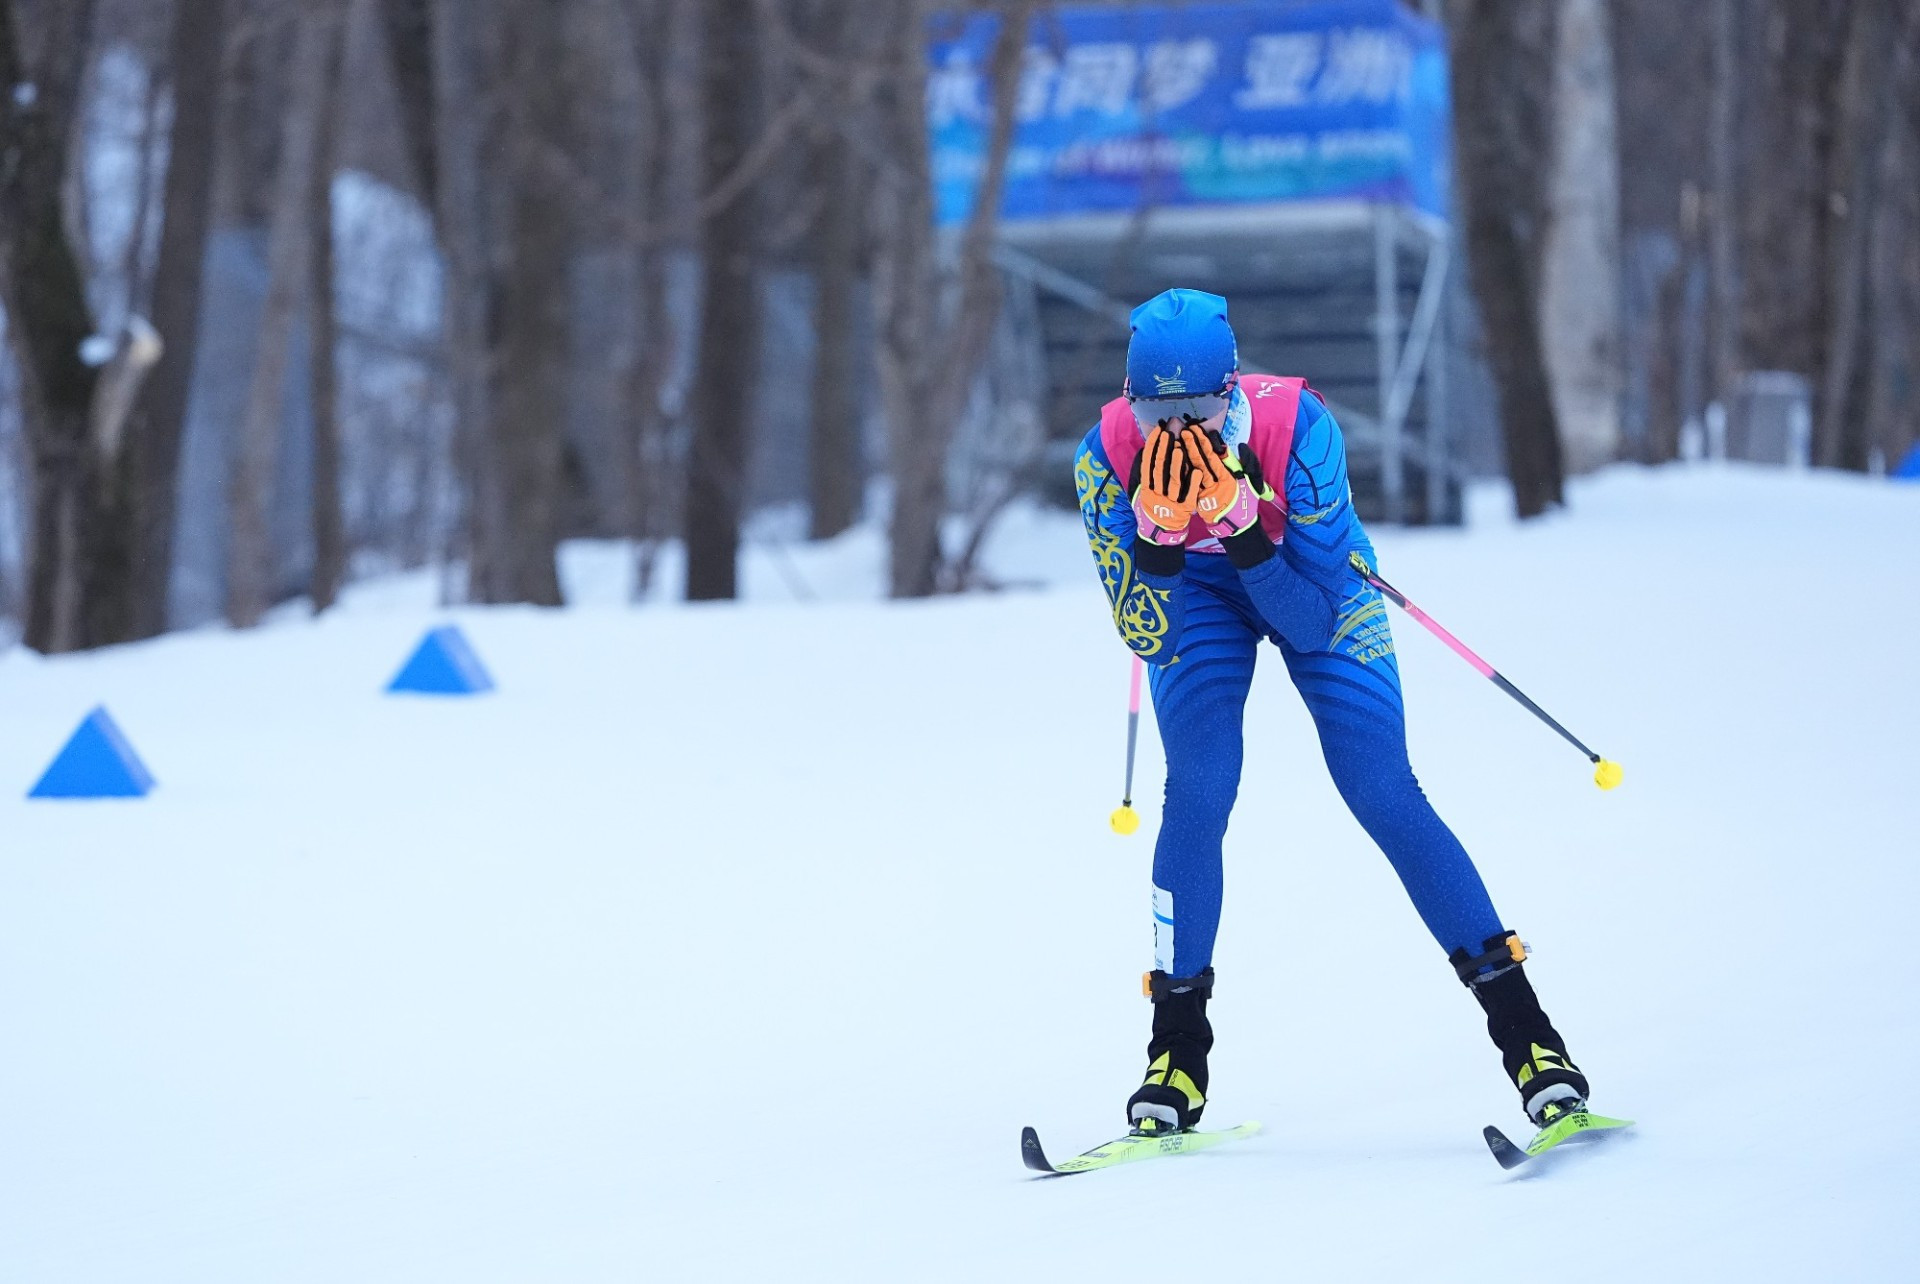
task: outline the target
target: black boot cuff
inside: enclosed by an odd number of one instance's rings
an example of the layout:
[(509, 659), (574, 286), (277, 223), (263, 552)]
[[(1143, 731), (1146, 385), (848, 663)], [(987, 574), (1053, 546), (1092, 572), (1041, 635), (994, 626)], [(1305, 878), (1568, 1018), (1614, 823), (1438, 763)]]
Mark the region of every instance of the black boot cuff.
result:
[(1173, 978), (1163, 971), (1153, 970), (1147, 974), (1146, 987), (1148, 996), (1157, 1004), (1179, 996), (1196, 993), (1202, 999), (1211, 998), (1214, 982), (1214, 969), (1210, 966), (1194, 976), (1182, 978)]

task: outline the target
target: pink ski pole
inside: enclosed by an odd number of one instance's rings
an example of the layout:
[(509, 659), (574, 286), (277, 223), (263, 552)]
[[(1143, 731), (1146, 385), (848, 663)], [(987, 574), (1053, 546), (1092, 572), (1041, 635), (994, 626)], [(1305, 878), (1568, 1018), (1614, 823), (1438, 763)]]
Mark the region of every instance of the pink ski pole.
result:
[(1606, 759), (1589, 748), (1496, 670), (1372, 570), (1358, 551), (1350, 552), (1350, 565), (1370, 584), (1426, 628), (1475, 669), (1552, 728), (1596, 765), (1594, 781), (1602, 790), (1610, 790), (1621, 782), (1622, 770), (1618, 763)]

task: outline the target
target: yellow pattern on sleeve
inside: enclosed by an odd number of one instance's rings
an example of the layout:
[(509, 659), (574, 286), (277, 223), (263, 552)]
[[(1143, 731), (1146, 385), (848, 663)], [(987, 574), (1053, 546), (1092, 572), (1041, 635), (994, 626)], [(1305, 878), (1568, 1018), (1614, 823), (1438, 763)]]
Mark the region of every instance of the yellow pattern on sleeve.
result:
[(1098, 462), (1090, 451), (1082, 451), (1075, 461), (1075, 483), (1087, 536), (1104, 589), (1113, 605), (1113, 620), (1124, 642), (1142, 658), (1159, 654), (1170, 625), (1168, 613), (1169, 591), (1154, 589), (1134, 577), (1130, 553), (1106, 520), (1127, 502), (1124, 490), (1107, 467)]

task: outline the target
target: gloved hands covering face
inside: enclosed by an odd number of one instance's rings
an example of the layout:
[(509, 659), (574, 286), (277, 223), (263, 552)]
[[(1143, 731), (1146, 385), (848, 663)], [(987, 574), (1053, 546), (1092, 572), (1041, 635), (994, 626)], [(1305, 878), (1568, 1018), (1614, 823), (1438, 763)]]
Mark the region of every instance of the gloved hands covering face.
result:
[(1249, 445), (1243, 443), (1236, 452), (1230, 452), (1220, 433), (1190, 423), (1182, 431), (1182, 446), (1190, 472), (1195, 478), (1194, 509), (1211, 535), (1223, 540), (1250, 530), (1259, 523), (1259, 503), (1275, 496), (1266, 482), (1259, 461)]
[(1131, 496), (1139, 537), (1158, 545), (1183, 545), (1194, 513), (1199, 477), (1192, 467), (1192, 458), (1180, 432), (1164, 424), (1151, 431), (1139, 456), (1135, 460)]

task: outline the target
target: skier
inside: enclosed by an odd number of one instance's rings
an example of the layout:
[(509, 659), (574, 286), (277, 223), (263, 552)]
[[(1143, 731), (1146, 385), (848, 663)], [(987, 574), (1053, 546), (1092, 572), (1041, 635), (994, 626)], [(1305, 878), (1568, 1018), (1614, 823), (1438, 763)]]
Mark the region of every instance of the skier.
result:
[(1164, 812), (1153, 863), (1154, 968), (1145, 979), (1153, 1005), (1148, 1074), (1126, 1105), (1135, 1131), (1190, 1130), (1204, 1111), (1213, 1034), (1206, 1012), (1214, 981), (1212, 958), (1222, 896), (1222, 842), (1242, 772), (1242, 714), (1261, 640), (1273, 642), (1313, 718), (1330, 775), (1351, 812), (1390, 861), (1426, 925), (1487, 1016), (1488, 1029), (1530, 1120), (1542, 1127), (1585, 1105), (1588, 1085), (1536, 998), (1523, 967), (1525, 948), (1501, 923), (1471, 858), (1429, 804), (1409, 765), (1397, 660), (1382, 597), (1363, 577), (1375, 554), (1351, 504), (1342, 434), (1324, 402), (1300, 379), (1241, 373), (1225, 298), (1195, 290), (1174, 288), (1133, 309), (1123, 395), (1106, 404), (1075, 457), (1075, 480), (1087, 536), (1122, 639), (1147, 665), (1167, 769)]

